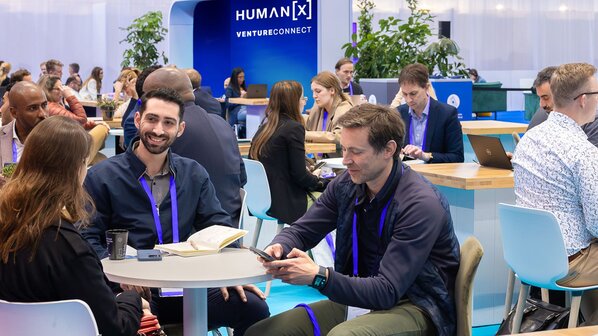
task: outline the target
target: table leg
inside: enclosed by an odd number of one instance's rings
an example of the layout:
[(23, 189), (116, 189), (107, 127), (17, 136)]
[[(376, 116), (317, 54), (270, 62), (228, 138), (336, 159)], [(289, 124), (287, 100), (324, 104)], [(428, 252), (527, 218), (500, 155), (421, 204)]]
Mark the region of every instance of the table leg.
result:
[(184, 310), (183, 314), (184, 330), (184, 335), (188, 336), (207, 335), (207, 288), (184, 288), (183, 291), (184, 299), (183, 306)]

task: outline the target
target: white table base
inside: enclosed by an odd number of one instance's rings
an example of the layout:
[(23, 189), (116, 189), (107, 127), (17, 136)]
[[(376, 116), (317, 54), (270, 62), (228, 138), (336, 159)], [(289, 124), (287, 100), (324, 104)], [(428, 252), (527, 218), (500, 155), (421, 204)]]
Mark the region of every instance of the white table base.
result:
[(206, 335), (208, 330), (207, 329), (207, 288), (186, 288), (182, 290), (184, 295), (183, 300), (183, 308), (184, 334), (185, 336)]

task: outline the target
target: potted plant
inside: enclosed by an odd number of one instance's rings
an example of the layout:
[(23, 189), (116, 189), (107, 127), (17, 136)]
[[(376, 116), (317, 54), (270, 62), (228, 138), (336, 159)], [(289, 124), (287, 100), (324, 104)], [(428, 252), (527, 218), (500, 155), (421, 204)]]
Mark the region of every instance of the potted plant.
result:
[(97, 106), (102, 112), (102, 119), (105, 121), (112, 121), (114, 116), (115, 109), (119, 106), (119, 102), (117, 101), (104, 96), (100, 96), (97, 100)]
[(123, 52), (123, 60), (120, 65), (123, 67), (133, 66), (140, 69), (144, 69), (149, 66), (156, 64), (161, 55), (164, 64), (168, 63), (168, 59), (163, 51), (159, 53), (156, 45), (164, 39), (168, 30), (162, 26), (162, 13), (159, 11), (152, 11), (134, 20), (132, 24), (125, 28), (119, 28), (127, 32), (126, 37), (118, 43), (127, 43), (130, 47)]

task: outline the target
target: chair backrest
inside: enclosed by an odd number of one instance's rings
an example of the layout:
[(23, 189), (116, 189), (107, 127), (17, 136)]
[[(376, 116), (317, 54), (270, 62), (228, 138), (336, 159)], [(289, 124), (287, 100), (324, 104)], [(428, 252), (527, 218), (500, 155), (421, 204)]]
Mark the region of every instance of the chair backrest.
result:
[(99, 333), (94, 316), (90, 308), (84, 301), (78, 300), (69, 300), (48, 302), (26, 303), (21, 303), (9, 302), (0, 300), (0, 331), (1, 335), (22, 336), (49, 335), (74, 336), (97, 336)]
[(266, 213), (270, 208), (271, 204), (271, 197), (269, 185), (265, 170), (261, 162), (249, 159), (243, 159), (247, 175), (247, 182), (244, 188), (248, 195), (246, 203), (249, 210), (253, 216), (264, 219), (268, 219), (272, 218)]
[(240, 214), (239, 217), (238, 229), (243, 229), (243, 225), (244, 217), (246, 210), (247, 205), (246, 202), (247, 198), (247, 194), (245, 190), (242, 188), (240, 188), (240, 196), (242, 201)]
[(545, 210), (535, 209), (500, 203), (498, 209), (502, 237), (504, 258), (509, 267), (514, 271), (522, 282), (538, 287), (550, 289), (559, 289), (555, 282), (565, 276), (568, 272), (568, 260), (560, 227), (554, 214)]
[(461, 246), (460, 255), (460, 265), (455, 284), (455, 295), (457, 314), (457, 335), (462, 336), (472, 336), (472, 294), (474, 278), (478, 267), (484, 253), (482, 246), (478, 239), (473, 236), (469, 236)]
[(520, 136), (519, 133), (515, 132), (512, 132), (512, 136), (516, 146), (518, 144), (520, 140)]

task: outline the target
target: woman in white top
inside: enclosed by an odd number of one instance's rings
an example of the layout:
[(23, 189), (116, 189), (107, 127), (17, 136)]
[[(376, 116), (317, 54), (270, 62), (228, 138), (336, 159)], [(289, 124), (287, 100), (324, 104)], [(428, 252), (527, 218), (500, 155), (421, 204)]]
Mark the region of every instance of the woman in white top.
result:
[(98, 95), (101, 91), (103, 75), (103, 69), (100, 67), (93, 67), (91, 74), (84, 82), (82, 87), (80, 91), (80, 95), (83, 100), (91, 100), (95, 101)]

